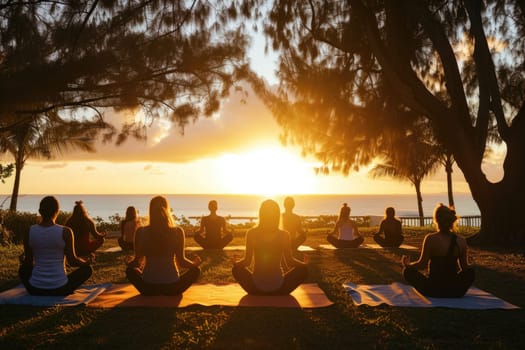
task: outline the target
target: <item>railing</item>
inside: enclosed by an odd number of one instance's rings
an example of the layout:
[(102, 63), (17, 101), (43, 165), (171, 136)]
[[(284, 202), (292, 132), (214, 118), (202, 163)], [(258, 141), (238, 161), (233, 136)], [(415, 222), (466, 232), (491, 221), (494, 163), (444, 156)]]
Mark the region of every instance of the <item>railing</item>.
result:
[[(403, 226), (419, 227), (424, 226), (431, 226), (433, 223), (433, 218), (426, 216), (422, 218), (423, 224), (421, 226), (421, 218), (413, 216), (404, 216), (398, 217), (402, 222)], [(459, 218), (458, 226), (465, 227), (481, 227), (481, 216), (464, 216)], [(334, 224), (337, 219), (336, 215), (330, 216), (302, 216), (303, 220), (310, 223), (321, 220), (326, 223), (330, 224)], [(357, 222), (361, 226), (375, 226), (378, 224), (378, 220), (371, 221), (371, 216), (352, 216), (351, 218)], [(240, 222), (247, 222), (252, 223), (256, 221), (258, 217), (248, 216), (224, 216), (230, 223), (234, 223), (231, 221)], [(191, 216), (187, 218), (198, 222), (201, 218), (201, 216)]]

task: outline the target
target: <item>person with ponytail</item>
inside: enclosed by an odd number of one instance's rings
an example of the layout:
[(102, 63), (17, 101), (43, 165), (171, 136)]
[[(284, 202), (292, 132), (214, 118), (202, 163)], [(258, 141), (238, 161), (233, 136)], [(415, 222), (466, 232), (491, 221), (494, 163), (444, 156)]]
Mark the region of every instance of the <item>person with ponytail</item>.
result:
[[(135, 234), (134, 257), (128, 264), (126, 271), (127, 278), (142, 295), (180, 295), (186, 290), (199, 278), (201, 271), (199, 266), (202, 262), (199, 256), (195, 255), (192, 261), (185, 256), (185, 234), (182, 228), (175, 226), (166, 197), (162, 196), (156, 196), (151, 199), (149, 207), (149, 225), (139, 228)], [(183, 272), (179, 269), (187, 270)]]
[[(338, 248), (356, 248), (363, 243), (364, 239), (360, 234), (358, 228), (357, 223), (350, 218), (350, 214), (351, 210), (347, 203), (344, 203), (340, 210), (339, 217), (332, 231), (328, 233), (327, 237), (327, 241), (335, 247)], [(335, 235), (339, 235), (336, 237)]]
[[(403, 269), (403, 278), (423, 295), (430, 297), (449, 297), (454, 298), (464, 296), (467, 291), (473, 283), (475, 276), (474, 269), (468, 263), (468, 247), (465, 239), (455, 234), (454, 229), (458, 218), (454, 209), (440, 203), (434, 210), (433, 220), (438, 231), (425, 236), (422, 245), (420, 256), (417, 261), (411, 262), (408, 256), (403, 255), (401, 262)], [(424, 275), (417, 270), (428, 268), (428, 275)]]

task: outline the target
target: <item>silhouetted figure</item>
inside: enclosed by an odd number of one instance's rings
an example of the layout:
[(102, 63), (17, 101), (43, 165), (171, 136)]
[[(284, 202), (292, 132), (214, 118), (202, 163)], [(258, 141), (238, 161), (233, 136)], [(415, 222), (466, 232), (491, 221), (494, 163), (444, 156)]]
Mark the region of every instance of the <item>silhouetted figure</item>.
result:
[[(235, 261), (232, 270), (233, 277), (248, 294), (271, 295), (285, 295), (290, 293), (307, 279), (307, 265), (308, 259), (306, 255), (303, 262), (293, 257), (289, 232), (279, 229), (280, 213), (279, 205), (274, 200), (266, 200), (261, 205), (259, 212), (259, 222), (257, 226), (249, 230), (246, 235), (246, 246), (245, 257), (241, 260)], [(283, 274), (282, 260), (290, 270)], [(253, 270), (249, 269), (253, 262)]]
[[(76, 201), (74, 206), (72, 215), (68, 219), (64, 225), (72, 229), (75, 239), (75, 247), (76, 253), (80, 256), (87, 256), (95, 252), (104, 242), (106, 234), (105, 232), (98, 232), (98, 231), (94, 222), (88, 215), (82, 201)], [(95, 240), (90, 240), (92, 236)]]
[(118, 240), (119, 245), (123, 251), (134, 251), (134, 243), (136, 230), (141, 226), (138, 219), (136, 207), (130, 206), (126, 209), (126, 214), (125, 219), (121, 221), (120, 230), (121, 228), (121, 235)]
[[(55, 197), (47, 196), (40, 201), (39, 211), (41, 218), (41, 223), (32, 226), (24, 239), (24, 254), (21, 258), (21, 265), (19, 271), (19, 276), (28, 293), (34, 295), (56, 295), (60, 296), (71, 294), (91, 276), (93, 271), (91, 267), (92, 258), (84, 259), (76, 256), (74, 245), (74, 237), (70, 228), (54, 223), (59, 212), (59, 202)], [(66, 259), (69, 266), (79, 267), (66, 275)]]
[[(151, 199), (149, 209), (149, 225), (139, 228), (136, 233), (135, 242), (135, 256), (128, 264), (126, 271), (127, 278), (142, 295), (180, 295), (195, 282), (200, 275), (200, 269), (201, 259), (196, 254), (193, 260), (188, 260), (184, 253), (185, 237), (183, 229), (174, 225), (167, 199), (163, 196), (156, 196)], [(179, 268), (188, 269), (183, 273), (179, 272)]]
[[(402, 243), (404, 239), (402, 232), (402, 224), (400, 220), (395, 217), (395, 209), (392, 207), (387, 207), (385, 211), (385, 218), (380, 222), (379, 230), (373, 237), (376, 243), (377, 243), (383, 247), (399, 247)], [(380, 235), (383, 233), (384, 237)]]
[[(406, 281), (417, 289), (423, 295), (431, 297), (462, 297), (473, 283), (475, 276), (474, 269), (467, 263), (468, 247), (465, 239), (453, 233), (454, 226), (458, 219), (454, 210), (440, 203), (434, 211), (434, 222), (439, 232), (427, 234), (424, 239), (419, 260), (411, 263), (408, 256), (402, 256), (403, 275)], [(418, 270), (428, 267), (428, 276), (421, 274)]]
[(293, 210), (295, 206), (295, 200), (291, 197), (286, 197), (284, 200), (284, 206), (285, 210), (282, 216), (282, 225), (283, 229), (289, 232), (291, 240), (292, 249), (295, 250), (306, 241), (306, 232), (302, 229), (302, 225), (300, 216), (294, 213)]
[(199, 245), (205, 249), (222, 249), (232, 241), (233, 237), (232, 233), (228, 231), (225, 218), (216, 214), (218, 207), (217, 201), (211, 200), (208, 205), (208, 209), (210, 210), (210, 215), (202, 217), (199, 230), (194, 233), (194, 239)]
[[(344, 203), (340, 210), (339, 218), (335, 225), (334, 229), (328, 233), (327, 237), (327, 241), (337, 248), (356, 248), (363, 243), (364, 239), (359, 233), (358, 227), (355, 221), (351, 220), (350, 215), (351, 210), (347, 203)], [(335, 234), (339, 234), (336, 238)]]

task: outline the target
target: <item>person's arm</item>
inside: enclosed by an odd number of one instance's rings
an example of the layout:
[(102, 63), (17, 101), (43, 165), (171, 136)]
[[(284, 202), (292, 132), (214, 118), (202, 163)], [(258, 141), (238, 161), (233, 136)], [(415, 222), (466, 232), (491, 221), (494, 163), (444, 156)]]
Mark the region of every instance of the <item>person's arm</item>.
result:
[(457, 239), (459, 251), (459, 262), (461, 270), (465, 270), (472, 267), (468, 262), (468, 246), (464, 238), (458, 236)]
[(332, 230), (327, 233), (330, 235), (335, 235), (338, 231), (340, 223), (341, 222), (337, 221)]
[(183, 229), (178, 227), (174, 229), (175, 231), (176, 244), (175, 249), (175, 255), (177, 266), (185, 268), (190, 268), (195, 266), (199, 266), (202, 262), (201, 258), (195, 254), (192, 261), (186, 257), (184, 249), (185, 245), (185, 235)]
[(204, 216), (202, 217), (201, 217), (199, 229), (198, 230), (193, 233), (195, 234), (202, 234), (205, 230), (205, 219), (206, 217)]
[(221, 217), (221, 228), (223, 233), (230, 234), (232, 233), (232, 231), (228, 229), (228, 226), (225, 218), (223, 217)]
[(253, 230), (249, 230), (246, 234), (246, 246), (244, 258), (240, 260), (234, 261), (234, 265), (237, 266), (245, 266), (243, 267), (250, 266), (250, 265), (252, 261), (254, 253), (254, 239), (253, 235), (254, 231)]
[(309, 260), (308, 256), (305, 253), (304, 257), (304, 260), (302, 261), (299, 260), (294, 257), (292, 251), (291, 239), (290, 234), (286, 231), (281, 231), (284, 233), (283, 236), (284, 251), (283, 252), (286, 264), (291, 267), (294, 266), (307, 265)]
[(142, 228), (138, 229), (135, 235), (134, 246), (134, 256), (127, 264), (131, 267), (139, 267), (139, 268), (143, 266), (145, 261), (145, 258), (143, 246), (143, 240), (144, 230), (145, 229)]
[(93, 220), (89, 220), (90, 232), (92, 232), (93, 235), (98, 238), (103, 238), (106, 236), (106, 232), (98, 232), (98, 231), (95, 224)]
[(25, 266), (33, 266), (33, 253), (31, 248), (29, 244), (29, 232), (27, 232), (24, 236), (23, 241), (24, 253), (20, 257), (20, 263)]
[(378, 236), (382, 234), (384, 234), (384, 230), (385, 220), (383, 219), (380, 223), (378, 232), (374, 235)]
[(421, 253), (419, 258), (417, 261), (411, 262), (409, 256), (403, 255), (402, 258), (402, 266), (405, 267), (410, 267), (418, 270), (427, 267), (430, 256), (430, 253), (428, 235), (426, 235), (423, 241)]
[(72, 266), (87, 266), (91, 265), (92, 261), (91, 255), (88, 259), (84, 259), (76, 255), (74, 244), (74, 236), (72, 230), (68, 227), (64, 227), (63, 232), (63, 239), (65, 242), (65, 247), (64, 251), (68, 264)]
[(126, 222), (125, 220), (122, 220), (120, 226), (121, 235), (121, 239), (124, 239), (125, 228)]
[(353, 220), (350, 222), (352, 223), (353, 231), (354, 235), (359, 237), (362, 235), (359, 233), (359, 229), (357, 223)]

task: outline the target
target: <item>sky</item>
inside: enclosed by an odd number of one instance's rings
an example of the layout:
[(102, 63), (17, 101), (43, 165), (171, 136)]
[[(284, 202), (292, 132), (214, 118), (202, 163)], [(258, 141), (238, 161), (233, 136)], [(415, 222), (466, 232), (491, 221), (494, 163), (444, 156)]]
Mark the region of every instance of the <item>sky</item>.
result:
[[(340, 174), (316, 175), (314, 169), (319, 164), (314, 158), (302, 158), (300, 148), (282, 145), (279, 140), (280, 129), (270, 112), (252, 91), (247, 97), (234, 92), (224, 103), (220, 111), (213, 118), (202, 118), (185, 128), (184, 135), (164, 121), (156, 121), (148, 131), (147, 141), (128, 140), (120, 146), (112, 144), (98, 144), (96, 153), (74, 152), (61, 155), (52, 160), (45, 161), (28, 159), (22, 173), (20, 194), (257, 194), (267, 195), (302, 194), (411, 194), (416, 192), (410, 183), (389, 179), (372, 179), (367, 174), (368, 168), (345, 176)], [(277, 84), (274, 72), (276, 56), (265, 54), (260, 37), (255, 42), (250, 53), (251, 63), (270, 84)], [(435, 175), (426, 179), (422, 185), (422, 193), (442, 193), (447, 191), (444, 171), (440, 171)], [(501, 173), (499, 160), (504, 151), (494, 153), (484, 166), (489, 179), (497, 181)], [(460, 171), (456, 168), (453, 175), (455, 193), (470, 192)], [(119, 114), (109, 111), (104, 116), (115, 123), (132, 116)], [(1, 185), (0, 194), (11, 194), (14, 175)], [(5, 154), (1, 160), (3, 164), (13, 161)]]

